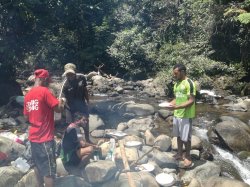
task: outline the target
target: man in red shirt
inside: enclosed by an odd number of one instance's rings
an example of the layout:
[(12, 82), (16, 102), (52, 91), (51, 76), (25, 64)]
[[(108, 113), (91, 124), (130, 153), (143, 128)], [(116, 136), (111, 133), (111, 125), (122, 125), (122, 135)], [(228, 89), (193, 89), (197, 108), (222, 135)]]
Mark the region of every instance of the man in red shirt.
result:
[(43, 186), (43, 183), (45, 183), (45, 187), (54, 187), (54, 180), (56, 172), (55, 144), (54, 139), (54, 112), (62, 112), (64, 105), (64, 100), (62, 99), (58, 100), (51, 92), (48, 88), (50, 81), (49, 72), (44, 69), (39, 69), (35, 71), (35, 83), (33, 88), (25, 95), (24, 102), (24, 109), (23, 113), (30, 123), (29, 134), (29, 138), (31, 145), (32, 158), (34, 162), (35, 166), (35, 170), (39, 183), (39, 187)]

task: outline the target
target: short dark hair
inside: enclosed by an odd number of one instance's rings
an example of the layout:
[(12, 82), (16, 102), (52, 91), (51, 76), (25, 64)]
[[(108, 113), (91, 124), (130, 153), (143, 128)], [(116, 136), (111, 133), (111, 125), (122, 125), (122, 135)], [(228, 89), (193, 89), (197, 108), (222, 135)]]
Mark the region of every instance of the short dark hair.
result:
[(83, 116), (87, 118), (88, 116), (88, 114), (81, 112), (75, 112), (73, 116), (75, 121), (80, 120)]
[(172, 68), (174, 69), (178, 68), (179, 71), (183, 71), (186, 72), (186, 68), (185, 65), (181, 64), (177, 64)]

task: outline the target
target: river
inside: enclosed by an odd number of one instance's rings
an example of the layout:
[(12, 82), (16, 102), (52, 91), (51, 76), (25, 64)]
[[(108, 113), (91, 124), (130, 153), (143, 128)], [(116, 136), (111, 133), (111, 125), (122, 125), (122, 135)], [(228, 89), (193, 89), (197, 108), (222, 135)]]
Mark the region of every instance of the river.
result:
[[(222, 166), (222, 176), (224, 176), (241, 180), (250, 185), (250, 158), (244, 160), (240, 160), (237, 155), (219, 147), (210, 143), (207, 135), (208, 127), (216, 124), (220, 116), (225, 115), (235, 117), (239, 119), (245, 123), (250, 125), (250, 111), (244, 112), (230, 111), (224, 108), (223, 108), (222, 104), (217, 105), (213, 105), (205, 103), (200, 103), (196, 105), (197, 114), (194, 123), (194, 129), (193, 133), (200, 138), (203, 142), (203, 144), (207, 144), (208, 147), (212, 147), (214, 151), (213, 153), (214, 161), (220, 163)], [(99, 114), (103, 119), (108, 126), (108, 128), (116, 128), (119, 122), (125, 122), (129, 120), (122, 117), (116, 113), (110, 111), (113, 105), (120, 102), (134, 101), (137, 103), (146, 103), (150, 104), (154, 106), (156, 111), (160, 109), (158, 106), (159, 102), (161, 102), (165, 99), (145, 98), (137, 98), (132, 96), (126, 97), (116, 98), (108, 97), (104, 95), (99, 95), (91, 98), (92, 100), (95, 112), (99, 110)], [(167, 122), (160, 118), (156, 114), (155, 121), (156, 125), (157, 123), (156, 134), (166, 134), (171, 136), (172, 129), (166, 125)], [(107, 111), (104, 111), (106, 107)]]

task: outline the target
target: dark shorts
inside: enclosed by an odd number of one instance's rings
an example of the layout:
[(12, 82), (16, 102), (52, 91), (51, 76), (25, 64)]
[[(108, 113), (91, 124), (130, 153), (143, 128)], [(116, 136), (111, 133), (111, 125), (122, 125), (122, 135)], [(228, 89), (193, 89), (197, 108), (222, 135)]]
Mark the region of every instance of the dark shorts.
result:
[(56, 166), (55, 147), (55, 141), (53, 140), (50, 141), (42, 143), (31, 142), (31, 148), (32, 158), (35, 165), (36, 166), (41, 177), (48, 176), (55, 177), (56, 171)]
[(77, 155), (76, 151), (78, 150), (76, 150), (73, 152), (72, 153), (68, 162), (64, 164), (67, 166), (75, 166), (79, 165), (81, 160), (80, 159)]
[(78, 100), (74, 100), (76, 101), (72, 102), (65, 107), (66, 123), (68, 123), (68, 124), (73, 122), (73, 117), (74, 113), (79, 112), (84, 113), (88, 115), (89, 115), (88, 106), (83, 102)]

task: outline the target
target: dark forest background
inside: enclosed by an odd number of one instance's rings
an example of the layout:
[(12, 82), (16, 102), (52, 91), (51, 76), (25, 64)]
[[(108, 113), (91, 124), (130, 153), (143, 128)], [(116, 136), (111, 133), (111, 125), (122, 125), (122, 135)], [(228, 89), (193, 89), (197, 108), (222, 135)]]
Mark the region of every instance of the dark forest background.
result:
[(63, 65), (70, 62), (75, 63), (80, 71), (85, 73), (95, 70), (95, 66), (104, 64), (102, 71), (126, 79), (143, 79), (151, 77), (159, 77), (166, 80), (171, 78), (172, 66), (176, 63), (184, 63), (188, 67), (190, 76), (204, 82), (212, 77), (224, 76), (233, 77), (240, 82), (249, 81), (250, 73), (250, 0), (233, 1), (227, 0), (0, 0), (0, 71), (1, 81), (16, 79), (16, 76), (43, 66), (53, 72), (63, 71)]

